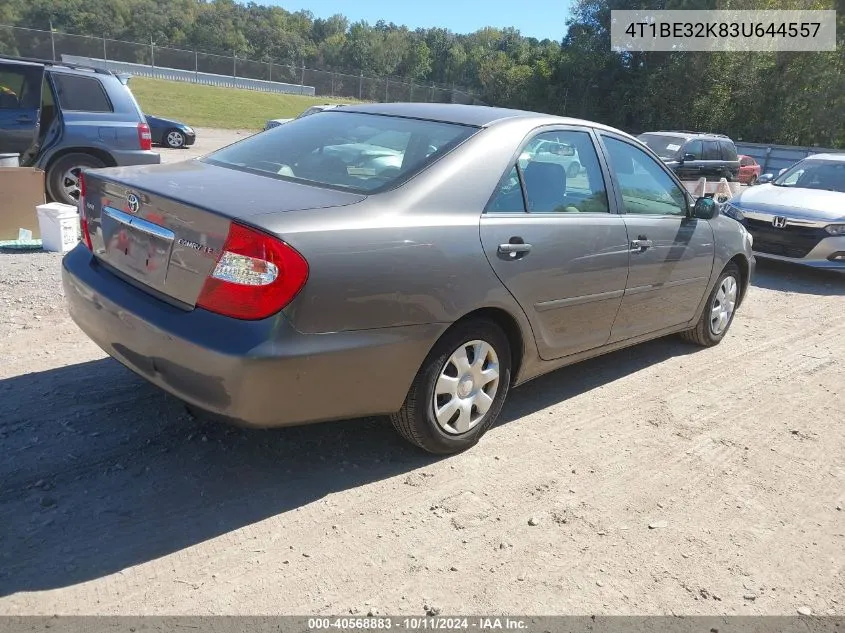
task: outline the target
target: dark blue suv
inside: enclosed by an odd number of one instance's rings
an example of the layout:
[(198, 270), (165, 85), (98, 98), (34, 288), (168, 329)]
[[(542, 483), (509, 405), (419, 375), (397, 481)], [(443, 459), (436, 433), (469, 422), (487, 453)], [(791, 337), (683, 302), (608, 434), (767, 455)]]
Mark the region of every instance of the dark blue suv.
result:
[(75, 205), (79, 197), (78, 176), (81, 169), (160, 163), (160, 154), (151, 151), (151, 133), (144, 116), (127, 84), (129, 77), (117, 75), (109, 71), (56, 62), (7, 57), (0, 57), (0, 152), (20, 153), (22, 165), (38, 167), (46, 172), (47, 195), (59, 202)]

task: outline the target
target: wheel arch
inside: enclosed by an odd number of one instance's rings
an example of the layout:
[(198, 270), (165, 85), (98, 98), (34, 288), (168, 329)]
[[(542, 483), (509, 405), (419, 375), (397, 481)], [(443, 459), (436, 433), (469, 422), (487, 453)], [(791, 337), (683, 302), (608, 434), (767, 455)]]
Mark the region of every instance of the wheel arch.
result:
[(469, 312), (456, 321), (439, 337), (438, 341), (456, 326), (475, 319), (487, 319), (494, 322), (502, 329), (510, 345), (511, 361), (511, 386), (515, 383), (522, 367), (526, 351), (525, 342), (525, 334), (518, 321), (511, 313), (501, 307), (482, 307)]
[(86, 154), (94, 157), (104, 162), (107, 167), (112, 167), (117, 166), (117, 163), (109, 152), (95, 147), (64, 147), (54, 152), (47, 160), (43, 171), (48, 172), (55, 163), (59, 159), (70, 154)]
[(748, 288), (750, 284), (750, 264), (746, 257), (742, 254), (737, 254), (726, 263), (726, 266), (732, 263), (736, 265), (739, 268), (741, 277), (740, 284), (740, 296), (737, 308), (741, 305), (747, 293)]

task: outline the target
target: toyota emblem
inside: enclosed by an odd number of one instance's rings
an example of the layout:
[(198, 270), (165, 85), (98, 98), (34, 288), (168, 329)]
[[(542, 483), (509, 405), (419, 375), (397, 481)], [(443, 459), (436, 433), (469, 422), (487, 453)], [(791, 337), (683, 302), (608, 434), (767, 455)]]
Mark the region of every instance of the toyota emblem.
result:
[(128, 207), (128, 209), (132, 214), (137, 213), (140, 207), (140, 201), (138, 196), (133, 193), (129, 193), (126, 198)]

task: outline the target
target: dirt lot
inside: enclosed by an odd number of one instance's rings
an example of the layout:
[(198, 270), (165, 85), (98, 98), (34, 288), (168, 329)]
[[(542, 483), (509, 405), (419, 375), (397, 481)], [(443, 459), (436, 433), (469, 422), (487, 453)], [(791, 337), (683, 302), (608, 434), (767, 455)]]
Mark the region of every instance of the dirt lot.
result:
[(473, 451), (446, 459), (432, 458), (405, 446), (380, 420), (359, 420), (272, 431), (247, 431), (193, 421), (178, 401), (156, 390), (107, 357), (73, 325), (62, 304), (58, 254), (0, 254), (0, 614), (208, 614), (343, 613), (420, 614), (433, 605), (444, 613), (625, 614), (792, 614), (804, 606), (821, 615), (845, 613), (845, 278), (761, 263), (753, 289), (724, 343), (701, 351), (670, 337), (552, 373), (513, 392), (499, 423)]

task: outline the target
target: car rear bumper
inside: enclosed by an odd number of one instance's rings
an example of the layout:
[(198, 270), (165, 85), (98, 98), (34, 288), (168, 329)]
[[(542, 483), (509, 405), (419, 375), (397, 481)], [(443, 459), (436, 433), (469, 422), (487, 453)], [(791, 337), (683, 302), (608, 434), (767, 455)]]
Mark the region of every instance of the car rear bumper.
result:
[(446, 326), (438, 324), (321, 334), (302, 334), (281, 314), (262, 321), (239, 321), (198, 309), (187, 311), (171, 306), (124, 281), (97, 262), (82, 244), (64, 256), (62, 274), (65, 297), (72, 320), (104, 351), (147, 380), (188, 403), (249, 426), (270, 427), (391, 413), (400, 408), (415, 375), (429, 350)]
[(815, 268), (845, 271), (845, 236), (832, 236), (821, 240), (803, 257), (792, 257), (764, 252), (755, 252), (756, 258), (775, 260), (794, 263)]
[(146, 165), (153, 164), (160, 164), (161, 158), (159, 152), (144, 150), (112, 150), (110, 152), (115, 161), (118, 166)]

